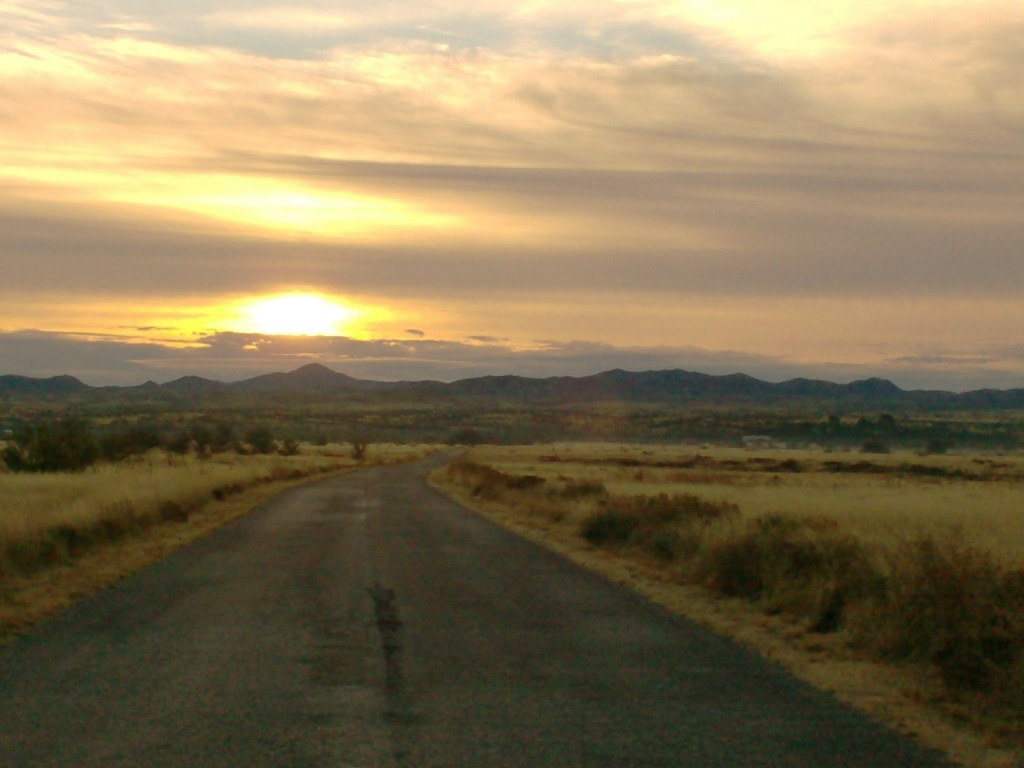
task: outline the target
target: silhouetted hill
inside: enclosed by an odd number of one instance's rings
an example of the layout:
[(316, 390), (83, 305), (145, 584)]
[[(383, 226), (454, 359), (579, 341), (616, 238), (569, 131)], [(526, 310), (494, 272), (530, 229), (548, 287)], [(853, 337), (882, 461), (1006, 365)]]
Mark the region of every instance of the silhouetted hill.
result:
[(46, 378), (36, 378), (14, 375), (0, 376), (0, 394), (42, 396), (50, 396), (63, 395), (86, 391), (93, 389), (73, 376), (63, 375)]
[(294, 392), (339, 393), (362, 388), (372, 382), (363, 382), (347, 375), (336, 372), (322, 365), (313, 363), (301, 367), (288, 373), (272, 373), (251, 378), (228, 385), (232, 390), (250, 392)]
[(617, 369), (585, 377), (559, 377), (536, 379), (514, 376), (490, 376), (458, 381), (449, 385), (449, 392), (455, 396), (501, 399), (526, 403), (537, 402), (594, 402), (601, 401), (656, 402), (758, 405), (780, 405), (820, 401), (898, 403), (912, 396), (887, 380), (871, 379), (845, 385), (799, 378), (775, 385), (744, 374), (717, 376), (680, 370), (632, 372)]
[(1024, 389), (1000, 390), (985, 389), (960, 394), (940, 391), (905, 391), (887, 379), (871, 378), (846, 384), (798, 378), (774, 384), (741, 373), (719, 376), (676, 369), (638, 372), (615, 369), (589, 376), (534, 378), (510, 375), (469, 378), (448, 384), (436, 381), (390, 382), (360, 380), (313, 362), (288, 373), (271, 373), (227, 384), (191, 375), (160, 385), (151, 382), (135, 387), (90, 387), (70, 375), (42, 379), (19, 376), (0, 376), (0, 396), (33, 397), (89, 397), (92, 393), (117, 394), (195, 399), (197, 403), (208, 397), (228, 397), (235, 393), (255, 397), (277, 394), (300, 394), (325, 398), (355, 395), (370, 397), (386, 392), (389, 398), (423, 402), (483, 401), (525, 404), (580, 404), (611, 401), (656, 404), (731, 405), (750, 407), (840, 406), (885, 409), (914, 408), (944, 410), (1024, 409)]
[(223, 391), (226, 387), (224, 383), (195, 376), (185, 376), (159, 386), (161, 391), (177, 394), (199, 396)]

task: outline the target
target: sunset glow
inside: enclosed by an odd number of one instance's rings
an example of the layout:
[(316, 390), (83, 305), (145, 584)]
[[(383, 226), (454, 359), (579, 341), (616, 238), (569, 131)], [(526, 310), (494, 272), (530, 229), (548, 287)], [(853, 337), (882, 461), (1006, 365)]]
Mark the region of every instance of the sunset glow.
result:
[(233, 330), (271, 335), (326, 336), (349, 335), (353, 330), (352, 326), (362, 313), (355, 309), (323, 296), (309, 293), (291, 293), (245, 301), (239, 307), (238, 327)]
[(794, 1), (631, 0), (611, 3), (387, 3), (212, 1), (201, 4), (0, 0), (0, 105), (0, 156), (0, 374), (78, 374), (97, 384), (198, 373), (224, 378), (287, 367), (312, 358), (367, 377), (445, 378), (488, 373), (570, 374), (620, 367), (849, 380), (879, 375), (914, 388), (1024, 387), (1024, 353), (1016, 329), (1024, 326), (1024, 217), (1024, 61), (1020, 45), (1024, 5), (1006, 0)]

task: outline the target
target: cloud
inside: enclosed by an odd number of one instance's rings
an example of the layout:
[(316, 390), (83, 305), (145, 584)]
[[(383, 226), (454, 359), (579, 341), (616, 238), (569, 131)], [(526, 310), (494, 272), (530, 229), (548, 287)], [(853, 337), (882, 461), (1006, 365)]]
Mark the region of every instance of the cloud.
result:
[[(397, 325), (374, 334), (430, 341), (403, 328), (431, 327), (445, 336), (523, 350), (532, 338), (593, 338), (629, 350), (655, 346), (771, 350), (772, 355), (924, 368), (953, 353), (969, 371), (986, 369), (984, 348), (1011, 344), (1024, 268), (1018, 248), (1024, 237), (1021, 136), (1024, 131), (1024, 12), (1018, 3), (905, 2), (772, 3), (744, 0), (726, 5), (655, 0), (615, 4), (402, 2), (304, 3), (297, 6), (234, 0), (84, 4), (10, 1), (0, 4), (4, 77), (0, 82), (2, 325), (65, 330), (92, 305), (123, 306), (121, 318), (85, 331), (172, 325), (138, 313), (158, 303), (187, 305), (298, 285), (398, 307)], [(397, 346), (379, 360), (408, 362)], [(207, 351), (233, 348), (211, 335)], [(561, 351), (566, 366), (587, 357)], [(425, 318), (414, 306), (442, 308)]]

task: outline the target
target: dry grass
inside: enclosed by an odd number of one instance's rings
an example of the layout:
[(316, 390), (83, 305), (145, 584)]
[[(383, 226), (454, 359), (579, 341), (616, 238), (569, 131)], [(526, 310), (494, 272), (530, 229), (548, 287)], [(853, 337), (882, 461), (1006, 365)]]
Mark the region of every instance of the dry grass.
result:
[(704, 449), (682, 446), (645, 446), (610, 444), (558, 444), (550, 446), (478, 447), (469, 455), (475, 462), (487, 464), (511, 475), (534, 475), (556, 483), (559, 477), (602, 482), (611, 495), (622, 496), (692, 493), (711, 501), (735, 504), (746, 519), (777, 513), (814, 518), (826, 516), (865, 542), (889, 547), (919, 536), (953, 534), (1011, 564), (1024, 564), (1024, 457), (922, 456), (911, 453), (876, 455), (775, 450)]
[[(621, 563), (664, 602), (701, 616), (718, 629), (749, 638), (748, 627), (770, 616), (773, 632), (753, 631), (758, 646), (786, 659), (805, 676), (873, 712), (912, 728), (933, 746), (944, 747), (966, 765), (1011, 765), (1013, 750), (1024, 747), (1024, 460), (1020, 457), (884, 455), (639, 446), (566, 444), (509, 448), (482, 446), (434, 477), (437, 484), (503, 522), (607, 570), (609, 562)], [(725, 621), (694, 594), (750, 605), (745, 627), (734, 616)], [(873, 680), (866, 695), (848, 671), (853, 668)]]

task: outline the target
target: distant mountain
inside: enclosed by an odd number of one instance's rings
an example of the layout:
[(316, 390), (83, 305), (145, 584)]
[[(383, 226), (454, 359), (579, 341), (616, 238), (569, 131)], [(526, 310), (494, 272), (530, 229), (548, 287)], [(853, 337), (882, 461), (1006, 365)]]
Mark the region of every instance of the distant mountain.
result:
[(617, 369), (585, 377), (561, 377), (534, 379), (514, 376), (484, 377), (453, 382), (449, 387), (451, 394), (480, 398), (494, 398), (525, 402), (584, 402), (607, 401), (768, 405), (820, 401), (876, 401), (899, 402), (910, 396), (891, 382), (875, 379), (843, 385), (827, 382), (796, 379), (778, 384), (769, 383), (744, 374), (733, 374), (720, 376), (677, 370), (630, 372)]
[(748, 407), (809, 406), (890, 408), (959, 409), (979, 410), (1024, 408), (1024, 389), (975, 391), (960, 394), (938, 391), (906, 391), (886, 379), (871, 378), (846, 384), (798, 378), (774, 384), (740, 373), (721, 376), (678, 370), (631, 372), (618, 369), (582, 377), (531, 378), (511, 375), (470, 378), (447, 384), (434, 381), (408, 382), (382, 382), (357, 379), (313, 362), (288, 373), (271, 373), (227, 384), (191, 375), (160, 385), (149, 382), (137, 387), (90, 387), (70, 375), (41, 379), (19, 376), (0, 376), (0, 396), (39, 397), (87, 397), (94, 393), (197, 399), (242, 394), (253, 397), (276, 394), (339, 397), (389, 392), (395, 397), (421, 401), (484, 401), (524, 404), (578, 404), (615, 401), (641, 403), (731, 405)]
[(43, 396), (65, 395), (93, 389), (73, 376), (64, 375), (41, 379), (15, 375), (0, 376), (0, 394)]
[[(185, 376), (173, 381), (157, 386), (160, 391), (184, 395), (204, 395), (224, 391), (229, 386), (221, 382), (211, 380), (196, 376)], [(151, 392), (152, 388), (147, 387), (146, 391)]]
[(327, 394), (345, 392), (363, 388), (367, 385), (372, 386), (373, 382), (364, 382), (344, 374), (336, 372), (322, 365), (313, 363), (301, 367), (289, 373), (270, 373), (234, 383), (229, 386), (232, 390), (250, 392), (310, 392)]

